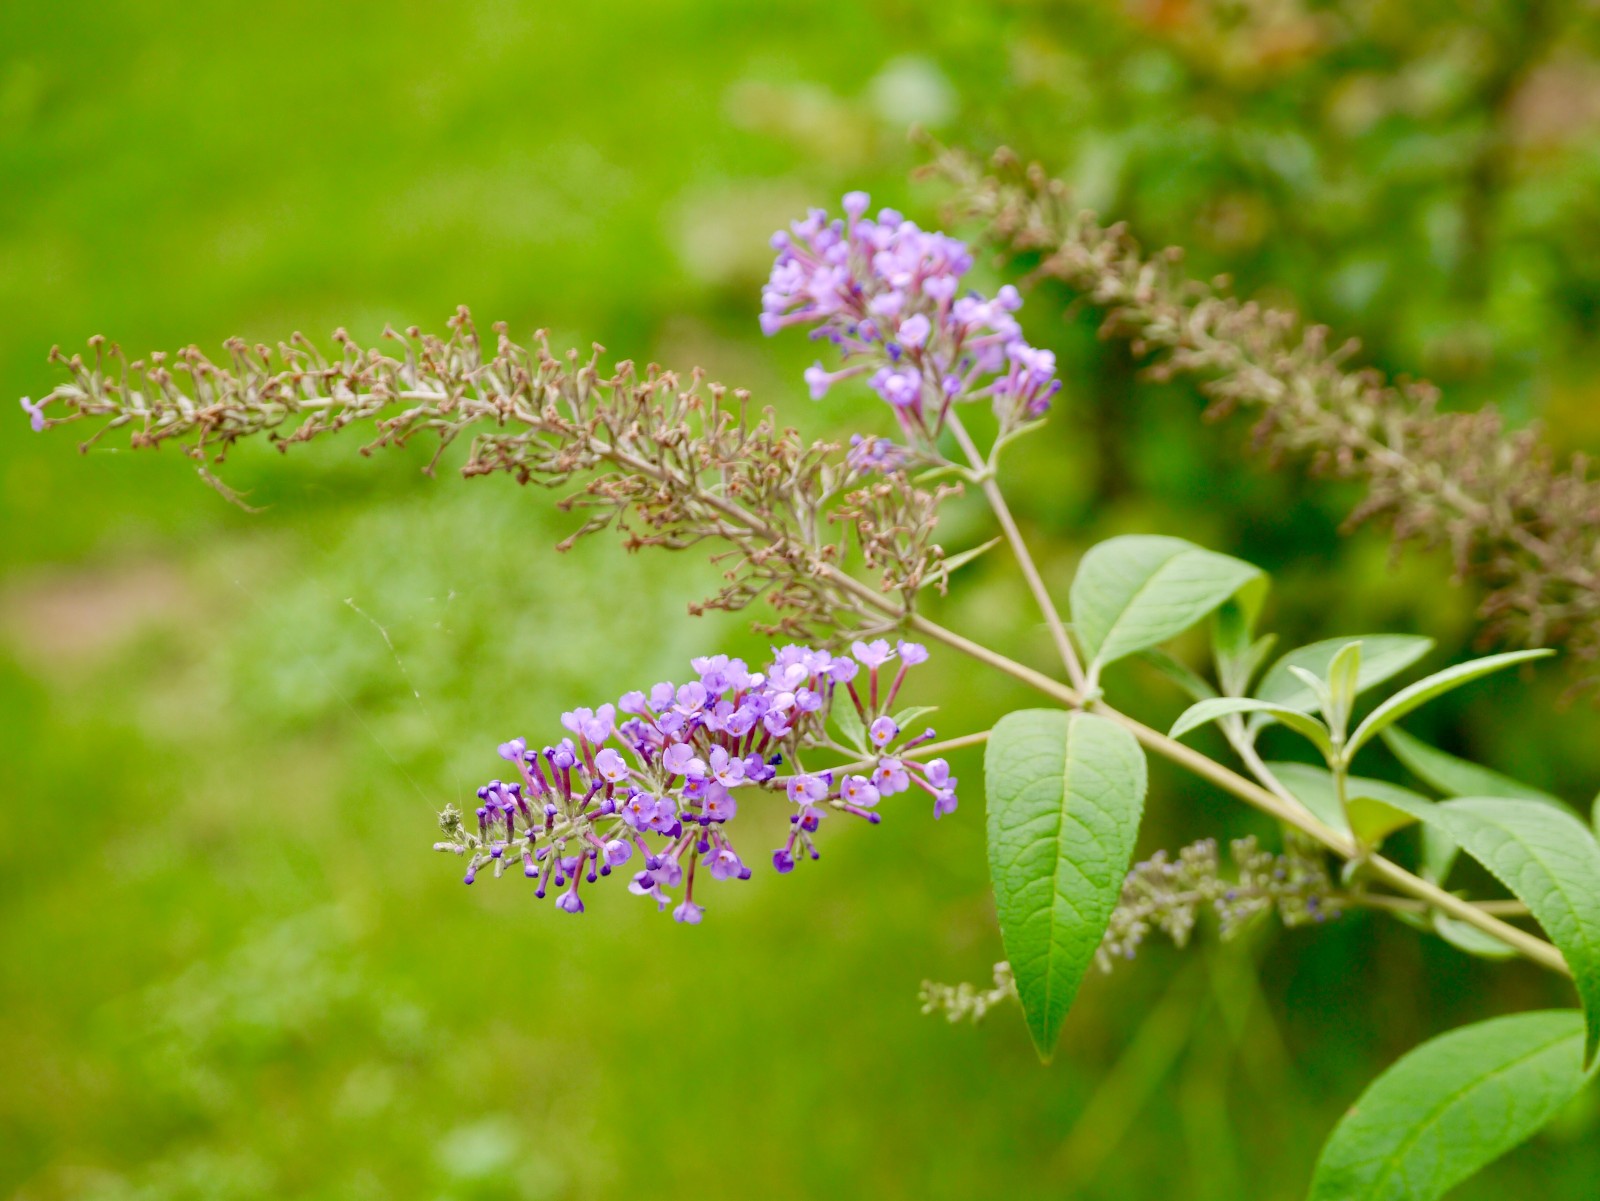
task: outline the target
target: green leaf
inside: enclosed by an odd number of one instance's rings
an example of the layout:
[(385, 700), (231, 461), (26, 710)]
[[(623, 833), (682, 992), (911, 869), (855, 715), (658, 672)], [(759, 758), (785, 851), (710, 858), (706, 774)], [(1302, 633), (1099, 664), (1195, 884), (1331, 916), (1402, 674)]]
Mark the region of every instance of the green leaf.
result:
[[(1489, 796), (1518, 799), (1550, 806), (1565, 812), (1570, 812), (1565, 803), (1553, 795), (1428, 745), (1393, 724), (1380, 732), (1386, 744), (1404, 766), (1420, 779), (1450, 797)], [(1457, 855), (1457, 844), (1441, 826), (1429, 824), (1423, 831), (1421, 875), (1437, 884), (1445, 881)]]
[(1256, 692), (1258, 698), (1308, 712), (1316, 707), (1317, 697), (1291, 672), (1290, 667), (1298, 667), (1321, 679), (1326, 677), (1336, 655), (1352, 642), (1361, 642), (1361, 660), (1354, 690), (1360, 693), (1398, 674), (1424, 656), (1434, 645), (1432, 639), (1407, 635), (1368, 634), (1323, 640), (1289, 651), (1269, 668)]
[(924, 579), (918, 588), (924, 588), (945, 583), (953, 572), (973, 561), (1003, 541), (1003, 537), (997, 536), (986, 542), (940, 560), (935, 569)]
[(1366, 845), (1375, 847), (1389, 834), (1417, 820), (1414, 809), (1433, 805), (1429, 798), (1385, 781), (1355, 776), (1346, 778), (1346, 795), (1349, 806), (1349, 825), (1340, 809), (1333, 774), (1325, 768), (1294, 762), (1272, 762), (1267, 765), (1275, 776), (1323, 822), (1342, 832), (1352, 833)]
[(1600, 845), (1584, 823), (1561, 809), (1501, 798), (1465, 798), (1440, 803), (1417, 815), (1442, 826), (1461, 848), (1485, 866), (1524, 903), (1566, 959), (1589, 1021), (1583, 1059), (1588, 1063), (1600, 1042)]
[(1244, 695), (1248, 690), (1250, 680), (1275, 641), (1272, 636), (1255, 639), (1255, 626), (1269, 589), (1269, 580), (1264, 574), (1249, 581), (1214, 611), (1211, 624), (1213, 656), (1222, 692), (1228, 695)]
[(1042, 1060), (1049, 1060), (1063, 1021), (1104, 934), (1131, 860), (1147, 787), (1144, 754), (1130, 731), (1105, 718), (1082, 712), (1027, 710), (1007, 714), (993, 727), (986, 750), (989, 862), (1001, 932), (1029, 1029)]
[(1422, 833), (1419, 862), (1419, 872), (1425, 879), (1442, 885), (1448, 877), (1459, 855), (1459, 849), (1455, 842), (1439, 825), (1425, 823)]
[(1232, 713), (1268, 713), (1287, 726), (1311, 740), (1325, 755), (1331, 754), (1332, 749), (1327, 730), (1319, 721), (1300, 711), (1252, 698), (1220, 697), (1198, 702), (1180, 715), (1169, 732), (1169, 736), (1175, 739), (1200, 726)]
[(1499, 960), (1515, 958), (1518, 952), (1507, 944), (1468, 923), (1434, 910), (1431, 914), (1433, 930), (1445, 941), (1466, 953), (1486, 959)]
[(1554, 651), (1542, 648), (1498, 654), (1462, 663), (1424, 678), (1383, 701), (1357, 727), (1348, 740), (1346, 753), (1351, 756), (1373, 736), (1427, 702), (1462, 685), (1512, 665), (1548, 656)]
[(903, 710), (891, 717), (895, 724), (901, 731), (909, 731), (911, 724), (927, 714), (937, 711), (938, 706), (913, 706)]
[(1212, 686), (1194, 671), (1166, 651), (1156, 648), (1149, 648), (1139, 653), (1139, 657), (1149, 663), (1196, 701), (1215, 698), (1218, 694)]
[(864, 754), (868, 754), (867, 735), (863, 721), (854, 704), (847, 696), (840, 695), (840, 703), (832, 705), (832, 719), (845, 744), (860, 751)]
[(1188, 629), (1261, 574), (1258, 568), (1235, 558), (1211, 552), (1180, 539), (1155, 536), (1120, 536), (1096, 545), (1085, 554), (1069, 591), (1074, 627), (1094, 669), (1166, 641)]
[(1565, 803), (1550, 794), (1428, 745), (1397, 726), (1390, 725), (1381, 731), (1381, 736), (1399, 761), (1419, 779), (1450, 797), (1487, 796), (1524, 799), (1567, 809)]
[(1578, 1013), (1564, 1010), (1518, 1014), (1458, 1029), (1429, 1041), (1400, 1059), (1370, 1086), (1333, 1131), (1320, 1156), (1309, 1196), (1311, 1201), (1433, 1201), (1544, 1127), (1581, 1090), (1587, 1077), (1579, 1066), (1584, 1023)]
[(1329, 665), (1327, 677), (1328, 706), (1324, 711), (1324, 716), (1330, 727), (1341, 738), (1346, 731), (1359, 689), (1359, 675), (1362, 653), (1362, 642), (1354, 641), (1341, 648)]

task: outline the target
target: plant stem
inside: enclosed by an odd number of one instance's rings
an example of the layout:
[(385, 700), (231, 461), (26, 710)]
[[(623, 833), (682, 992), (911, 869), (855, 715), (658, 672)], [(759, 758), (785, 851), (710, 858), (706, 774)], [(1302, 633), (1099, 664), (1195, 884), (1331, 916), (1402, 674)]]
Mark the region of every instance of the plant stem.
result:
[(1248, 735), (1243, 732), (1241, 723), (1236, 722), (1224, 731), (1229, 742), (1250, 771), (1263, 785), (1280, 798), (1302, 808), (1304, 804), (1288, 790), (1262, 759)]
[[(932, 743), (914, 748), (911, 752), (896, 757), (921, 761), (929, 756), (986, 743), (990, 735), (990, 730)], [(877, 765), (877, 757), (870, 759), (853, 761), (829, 769), (841, 774)]]
[(952, 407), (945, 422), (965, 454), (989, 505), (1015, 555), (1026, 582), (1045, 618), (1058, 653), (1074, 688), (1083, 692), (1087, 678), (1057, 609), (1005, 500), (995, 476)]
[[(1425, 913), (1432, 907), (1416, 899), (1366, 892), (1341, 894), (1340, 900), (1348, 904), (1391, 912)], [(1524, 917), (1530, 914), (1523, 902), (1508, 899), (1476, 901), (1468, 902), (1482, 912), (1500, 916)]]

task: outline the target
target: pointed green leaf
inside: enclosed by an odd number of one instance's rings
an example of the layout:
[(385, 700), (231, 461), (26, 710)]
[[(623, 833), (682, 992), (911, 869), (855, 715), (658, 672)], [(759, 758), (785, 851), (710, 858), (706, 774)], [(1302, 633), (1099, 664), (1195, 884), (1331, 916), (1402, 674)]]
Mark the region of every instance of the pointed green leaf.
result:
[(1181, 539), (1155, 536), (1120, 536), (1098, 544), (1085, 554), (1070, 589), (1070, 606), (1076, 632), (1095, 669), (1143, 649), (1163, 643), (1195, 624), (1263, 573), (1246, 562), (1202, 549)]
[(1507, 944), (1468, 923), (1434, 910), (1431, 914), (1433, 928), (1442, 939), (1463, 952), (1482, 958), (1497, 960), (1515, 958), (1518, 952)]
[(1149, 663), (1196, 701), (1214, 698), (1218, 695), (1215, 689), (1199, 675), (1169, 653), (1158, 648), (1149, 648), (1139, 653), (1139, 657)]
[(911, 730), (912, 723), (929, 713), (935, 712), (939, 706), (913, 706), (893, 715), (892, 719), (897, 727), (913, 735), (922, 732)]
[(1337, 830), (1352, 833), (1366, 845), (1376, 846), (1390, 833), (1416, 821), (1415, 808), (1434, 804), (1428, 798), (1397, 785), (1385, 781), (1355, 776), (1346, 777), (1346, 794), (1349, 805), (1349, 825), (1340, 809), (1334, 778), (1327, 769), (1308, 764), (1289, 762), (1271, 762), (1268, 767), (1279, 780), (1320, 819)]
[(1448, 877), (1459, 855), (1459, 849), (1455, 842), (1439, 825), (1425, 823), (1422, 832), (1419, 862), (1419, 874), (1429, 881), (1442, 885)]
[(1316, 706), (1316, 697), (1289, 669), (1297, 666), (1320, 678), (1325, 678), (1334, 658), (1345, 646), (1358, 641), (1362, 644), (1360, 666), (1354, 690), (1359, 693), (1398, 674), (1424, 656), (1433, 646), (1432, 639), (1407, 635), (1368, 634), (1323, 640), (1287, 652), (1266, 672), (1256, 692), (1258, 698), (1308, 712)]
[[(1333, 696), (1327, 682), (1309, 671), (1298, 666), (1290, 666), (1289, 670), (1296, 678), (1315, 698), (1315, 708), (1326, 718), (1332, 706)], [(1360, 646), (1357, 642), (1350, 646)]]
[(1309, 1201), (1433, 1201), (1544, 1127), (1579, 1091), (1587, 1079), (1579, 1063), (1584, 1028), (1580, 1014), (1572, 1011), (1544, 1011), (1505, 1017), (1454, 1030), (1430, 1041), (1401, 1058), (1371, 1085), (1336, 1127), (1319, 1157)]
[(1359, 689), (1359, 674), (1362, 652), (1362, 642), (1354, 641), (1342, 648), (1330, 663), (1326, 683), (1327, 699), (1323, 709), (1323, 716), (1336, 738), (1342, 739), (1348, 729)]
[(945, 583), (953, 572), (973, 561), (1003, 541), (1003, 537), (998, 536), (981, 544), (940, 560), (935, 570), (929, 573), (919, 587), (924, 588)]
[(1317, 720), (1300, 711), (1251, 698), (1221, 697), (1198, 702), (1182, 713), (1169, 732), (1169, 736), (1175, 739), (1200, 726), (1232, 713), (1267, 713), (1310, 740), (1325, 754), (1331, 753), (1331, 745), (1326, 728)]
[(1443, 802), (1417, 814), (1423, 820), (1440, 824), (1459, 846), (1500, 879), (1527, 907), (1567, 960), (1590, 1027), (1584, 1050), (1586, 1063), (1600, 1043), (1600, 845), (1587, 826), (1569, 813), (1556, 808), (1500, 798), (1465, 798)]
[(1450, 797), (1487, 796), (1524, 799), (1567, 809), (1565, 803), (1549, 793), (1428, 745), (1397, 726), (1391, 725), (1381, 731), (1381, 736), (1399, 761), (1419, 779)]
[(1383, 701), (1357, 727), (1349, 739), (1346, 752), (1352, 756), (1365, 742), (1385, 728), (1427, 702), (1462, 685), (1512, 665), (1548, 656), (1554, 651), (1542, 648), (1493, 655), (1459, 664), (1418, 681)]
[(841, 695), (841, 702), (832, 706), (831, 715), (833, 723), (847, 746), (868, 753), (867, 736), (865, 726), (854, 704), (848, 701), (848, 697)]
[(1082, 712), (1027, 710), (1006, 715), (992, 730), (986, 750), (989, 862), (1001, 932), (1029, 1030), (1041, 1058), (1049, 1060), (1063, 1021), (1104, 934), (1132, 856), (1147, 786), (1144, 754), (1130, 732), (1106, 718)]
[(1224, 693), (1230, 695), (1244, 695), (1255, 672), (1274, 641), (1271, 637), (1255, 639), (1255, 625), (1269, 588), (1269, 579), (1261, 574), (1248, 582), (1233, 596), (1216, 609), (1212, 616), (1212, 649), (1218, 677)]

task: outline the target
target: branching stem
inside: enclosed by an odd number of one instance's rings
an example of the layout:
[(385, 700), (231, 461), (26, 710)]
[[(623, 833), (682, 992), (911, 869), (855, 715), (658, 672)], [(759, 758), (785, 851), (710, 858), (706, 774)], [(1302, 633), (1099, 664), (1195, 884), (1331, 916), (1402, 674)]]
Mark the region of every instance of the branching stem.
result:
[(1085, 690), (1085, 674), (1059, 613), (1005, 500), (991, 466), (984, 459), (953, 407), (945, 421), (968, 460), (983, 493), (1015, 555), (1025, 580), (1045, 618), (1058, 653), (1073, 687), (1081, 693)]

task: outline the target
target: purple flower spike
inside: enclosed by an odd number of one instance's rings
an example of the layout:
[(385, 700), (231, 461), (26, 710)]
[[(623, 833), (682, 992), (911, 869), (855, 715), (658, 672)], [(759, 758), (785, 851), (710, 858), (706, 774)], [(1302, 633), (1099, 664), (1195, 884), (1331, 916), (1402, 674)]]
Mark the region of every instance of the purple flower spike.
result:
[(940, 233), (923, 230), (890, 208), (868, 218), (866, 194), (853, 191), (843, 199), (844, 219), (832, 219), (817, 209), (771, 240), (777, 257), (762, 296), (760, 327), (768, 336), (790, 326), (809, 327), (813, 338), (834, 344), (850, 366), (830, 374), (820, 362), (806, 372), (806, 382), (815, 398), (848, 373), (872, 372), (871, 387), (895, 408), (908, 435), (930, 447), (953, 402), (989, 399), (1005, 427), (1045, 411), (1058, 385), (1053, 355), (1028, 345), (1014, 316), (1022, 301), (1015, 288), (1005, 287), (990, 301), (973, 292), (956, 298), (973, 258), (962, 243)]
[[(761, 671), (725, 654), (692, 659), (695, 679), (624, 693), (618, 704), (568, 710), (561, 719), (570, 736), (535, 753), (520, 736), (498, 744), (499, 757), (516, 765), (520, 780), (491, 780), (476, 791), (476, 814), (442, 814), (448, 839), (434, 846), (467, 859), (467, 884), (487, 865), (497, 880), (518, 857), (540, 900), (551, 894), (562, 912), (583, 913), (580, 884), (596, 884), (639, 856), (644, 869), (625, 877), (629, 893), (649, 897), (683, 924), (697, 924), (705, 911), (694, 899), (695, 874), (719, 881), (750, 879), (752, 872), (727, 836), (746, 797), (753, 804), (780, 791), (777, 768), (823, 744), (834, 703), (852, 705), (863, 719), (872, 714), (869, 737), (879, 752), (898, 746), (895, 756), (882, 756), (870, 774), (847, 774), (820, 764), (811, 772), (792, 769), (780, 786), (794, 806), (788, 840), (771, 856), (775, 872), (788, 873), (800, 857), (819, 858), (815, 838), (825, 818), (841, 811), (877, 824), (879, 801), (916, 784), (935, 798), (937, 815), (953, 810), (955, 782), (942, 759), (924, 765), (906, 758), (905, 734), (887, 714), (907, 666), (927, 658), (923, 647), (880, 639), (855, 643), (853, 658), (802, 645), (778, 647)], [(880, 708), (881, 667), (898, 658), (902, 661)], [(862, 665), (870, 669), (864, 690), (854, 682)], [(666, 892), (687, 885), (679, 902)]]

